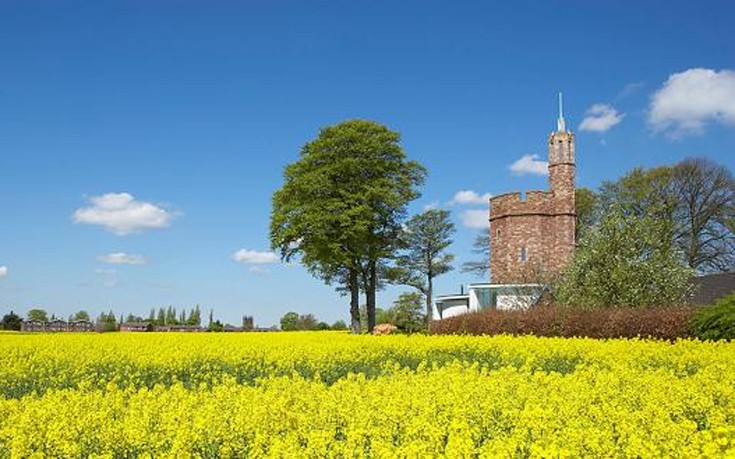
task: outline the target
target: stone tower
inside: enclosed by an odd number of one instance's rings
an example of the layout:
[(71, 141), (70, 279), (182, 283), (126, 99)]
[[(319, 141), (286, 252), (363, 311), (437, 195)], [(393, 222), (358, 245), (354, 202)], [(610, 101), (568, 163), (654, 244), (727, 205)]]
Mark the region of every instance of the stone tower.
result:
[(575, 245), (575, 204), (574, 191), (575, 159), (574, 134), (566, 129), (560, 93), (559, 98), (559, 117), (557, 121), (557, 129), (548, 136), (548, 167), (550, 191), (528, 191), (524, 196), (519, 192), (513, 192), (493, 197), (490, 201), (490, 260), (491, 280), (493, 284), (534, 283), (544, 280), (560, 270), (570, 261)]

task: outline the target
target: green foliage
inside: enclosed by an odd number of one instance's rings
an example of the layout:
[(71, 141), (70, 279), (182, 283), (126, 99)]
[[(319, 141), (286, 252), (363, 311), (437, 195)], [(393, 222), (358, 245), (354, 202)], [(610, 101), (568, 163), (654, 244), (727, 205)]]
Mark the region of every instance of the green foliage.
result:
[(196, 305), (194, 309), (193, 307), (190, 312), (186, 321), (186, 325), (197, 326), (201, 326), (201, 313), (199, 305)]
[(722, 298), (713, 305), (700, 308), (695, 315), (692, 321), (692, 330), (694, 335), (699, 338), (705, 340), (731, 340), (735, 339), (735, 293)]
[(107, 332), (118, 331), (118, 323), (114, 313), (111, 310), (107, 313), (101, 313), (97, 320), (98, 329), (103, 332)]
[(599, 225), (591, 228), (583, 234), (571, 264), (564, 272), (555, 289), (555, 296), (562, 304), (583, 307), (644, 306), (682, 303), (689, 293), (689, 278), (693, 272), (685, 266), (681, 253), (672, 242), (670, 222), (648, 216), (638, 217), (627, 215), (619, 208), (604, 215)]
[(300, 315), (295, 312), (287, 312), (280, 320), (281, 330), (286, 331), (309, 330), (314, 330), (318, 329), (319, 321), (311, 314)]
[(84, 321), (91, 322), (91, 318), (88, 312), (84, 310), (80, 310), (72, 315), (70, 318), (70, 321)]
[(358, 276), (365, 274), (370, 278), (366, 290), (368, 304), (374, 306), (374, 297), (377, 286), (376, 269), (381, 259), (392, 257), (406, 213), (406, 204), (420, 195), (415, 188), (424, 181), (425, 169), (416, 162), (406, 161), (405, 154), (399, 144), (400, 136), (380, 124), (363, 120), (350, 120), (322, 129), (317, 138), (303, 146), (299, 160), (285, 168), (283, 187), (273, 194), (270, 230), (271, 245), (286, 261), (298, 255), (309, 272), (329, 284), (335, 283), (351, 292), (350, 307), (353, 330), (359, 327), (358, 299), (359, 291)]
[(39, 321), (44, 322), (49, 321), (48, 315), (46, 311), (38, 308), (35, 308), (28, 311), (27, 318), (30, 321)]
[(575, 209), (576, 213), (575, 232), (575, 240), (579, 240), (582, 233), (595, 224), (599, 217), (597, 207), (598, 197), (595, 192), (587, 188), (575, 188)]
[(346, 323), (342, 320), (336, 320), (330, 327), (331, 330), (347, 330), (348, 328)]
[(138, 323), (146, 321), (140, 316), (139, 316), (132, 314), (128, 314), (126, 317), (124, 322), (133, 323)]
[(396, 264), (391, 276), (396, 283), (413, 287), (423, 294), (426, 299), (426, 323), (430, 322), (432, 313), (433, 279), (452, 270), (451, 264), (454, 259), (454, 255), (445, 251), (453, 242), (451, 238), (455, 231), (454, 224), (449, 220), (450, 212), (445, 210), (432, 209), (412, 217), (405, 225), (400, 237), (400, 241), (403, 252), (396, 260)]
[(289, 331), (298, 330), (298, 325), (299, 317), (298, 313), (294, 312), (287, 312), (280, 320), (281, 330), (285, 331)]
[(1, 327), (2, 327), (2, 330), (13, 330), (17, 331), (21, 329), (21, 318), (12, 311), (10, 313), (3, 316)]
[(672, 231), (669, 237), (682, 251), (689, 266), (699, 272), (724, 272), (735, 269), (735, 234), (733, 222), (735, 215), (735, 181), (728, 168), (704, 158), (688, 158), (672, 166), (665, 166), (649, 169), (636, 168), (615, 182), (604, 182), (600, 189), (599, 199), (600, 209), (604, 212), (616, 208), (621, 209), (626, 216), (639, 217), (645, 216), (670, 222)]
[(384, 311), (380, 310), (378, 323), (389, 323), (396, 326), (399, 330), (408, 333), (413, 333), (425, 329), (425, 324), (422, 303), (422, 295), (414, 291), (409, 293), (402, 293), (389, 309)]

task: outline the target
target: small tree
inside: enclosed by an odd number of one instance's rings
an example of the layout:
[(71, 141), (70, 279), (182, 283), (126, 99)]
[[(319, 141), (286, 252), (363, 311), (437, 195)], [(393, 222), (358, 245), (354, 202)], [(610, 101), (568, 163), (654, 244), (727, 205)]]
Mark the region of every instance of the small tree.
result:
[(401, 244), (406, 251), (396, 259), (396, 267), (393, 271), (392, 278), (398, 283), (416, 288), (420, 292), (424, 295), (426, 303), (426, 321), (427, 325), (432, 319), (433, 278), (453, 270), (451, 264), (455, 255), (445, 252), (452, 242), (451, 236), (455, 231), (454, 225), (449, 219), (449, 211), (432, 209), (411, 218), (406, 224), (401, 237)]
[(27, 317), (29, 321), (36, 321), (45, 322), (49, 321), (48, 315), (46, 311), (39, 308), (35, 308), (28, 311)]
[(490, 236), (488, 228), (483, 228), (476, 235), (472, 245), (472, 252), (478, 255), (478, 259), (465, 262), (460, 266), (460, 271), (464, 273), (469, 273), (478, 277), (485, 277), (488, 275), (490, 268)]
[(118, 331), (118, 323), (114, 313), (111, 310), (107, 313), (101, 313), (97, 320), (97, 324), (98, 330), (105, 332)]
[(19, 331), (21, 328), (21, 318), (12, 311), (10, 313), (3, 316), (2, 323), (2, 330), (12, 330)]
[(298, 330), (299, 322), (299, 317), (298, 313), (294, 312), (287, 312), (280, 320), (281, 330), (286, 331), (291, 331)]
[(91, 318), (88, 312), (83, 310), (80, 310), (72, 315), (70, 318), (70, 321), (84, 321), (91, 322)]
[(186, 322), (188, 324), (186, 325), (199, 326), (201, 325), (201, 313), (199, 305), (196, 305), (190, 312)]
[(391, 323), (406, 333), (411, 333), (419, 331), (424, 328), (424, 320), (422, 312), (422, 298), (419, 293), (414, 292), (410, 293), (402, 293), (394, 303), (387, 313), (392, 317)]
[(346, 322), (342, 320), (337, 320), (332, 324), (330, 328), (333, 330), (347, 330), (348, 328)]
[(571, 264), (564, 272), (555, 289), (556, 298), (563, 304), (584, 307), (643, 306), (682, 303), (686, 298), (690, 289), (688, 280), (693, 272), (687, 268), (682, 254), (676, 247), (671, 237), (671, 222), (646, 216), (639, 218), (627, 215), (620, 209), (610, 212), (602, 218), (600, 224), (583, 234)]

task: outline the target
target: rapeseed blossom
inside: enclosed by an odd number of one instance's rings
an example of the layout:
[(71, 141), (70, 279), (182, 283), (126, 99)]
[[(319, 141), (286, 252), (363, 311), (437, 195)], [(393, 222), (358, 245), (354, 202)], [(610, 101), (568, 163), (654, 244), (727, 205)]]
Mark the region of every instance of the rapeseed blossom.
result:
[(374, 337), (328, 332), (268, 334), (114, 334), (2, 335), (0, 348), (0, 457), (557, 457), (735, 457), (735, 344), (691, 341), (604, 340), (521, 337), (400, 336)]

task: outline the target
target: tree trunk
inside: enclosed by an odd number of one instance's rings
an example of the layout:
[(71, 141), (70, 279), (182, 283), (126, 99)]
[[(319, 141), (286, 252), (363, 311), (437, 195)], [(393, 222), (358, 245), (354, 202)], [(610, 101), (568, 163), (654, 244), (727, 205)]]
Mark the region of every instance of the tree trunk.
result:
[(368, 332), (372, 333), (375, 325), (376, 317), (376, 301), (377, 279), (376, 261), (372, 260), (368, 262), (368, 284), (366, 294), (366, 303), (368, 328)]
[(355, 269), (350, 269), (349, 272), (350, 305), (351, 327), (351, 332), (354, 334), (360, 334), (361, 330), (359, 307), (359, 282), (358, 273)]
[(426, 325), (428, 329), (432, 320), (432, 302), (433, 284), (433, 280), (432, 276), (428, 276), (427, 280), (426, 303)]

